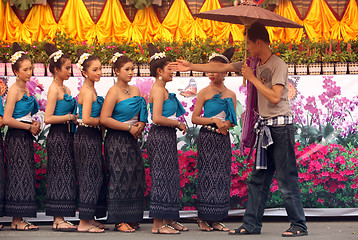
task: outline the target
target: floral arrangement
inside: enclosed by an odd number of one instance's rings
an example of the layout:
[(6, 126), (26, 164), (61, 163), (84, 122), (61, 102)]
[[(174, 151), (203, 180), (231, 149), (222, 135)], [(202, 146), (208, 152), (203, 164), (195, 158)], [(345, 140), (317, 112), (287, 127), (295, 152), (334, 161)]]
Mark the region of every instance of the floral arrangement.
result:
[[(358, 148), (354, 148), (350, 149), (337, 144), (331, 144), (325, 145), (314, 143), (307, 146), (303, 146), (297, 141), (295, 149), (299, 174), (299, 184), (304, 208), (325, 208), (358, 207), (358, 170), (356, 166), (358, 163)], [(240, 157), (239, 150), (233, 146), (232, 154), (231, 177), (231, 208), (244, 208), (247, 200), (248, 183), (250, 179), (250, 175), (254, 164), (254, 158), (247, 159), (249, 149)], [(188, 150), (186, 151), (178, 150), (179, 161), (180, 181), (180, 205), (182, 210), (195, 210), (196, 201), (197, 175), (198, 173), (196, 159), (198, 153), (194, 150)], [(45, 144), (41, 144), (34, 142), (35, 152), (36, 178), (37, 197), (39, 209), (44, 211), (44, 204), (46, 192), (46, 155)], [(148, 155), (144, 149), (142, 154), (145, 165), (145, 179), (146, 183), (145, 196), (146, 209), (148, 210), (150, 199), (151, 184), (150, 171), (148, 160)], [(277, 181), (274, 179), (270, 189), (270, 200), (267, 207), (283, 207), (282, 197), (278, 187)]]
[(152, 56), (150, 57), (150, 61), (155, 60), (162, 59), (160, 58), (165, 58), (166, 57), (165, 52), (159, 52), (161, 53), (156, 53)]
[[(120, 42), (112, 42), (100, 43), (96, 39), (92, 39), (90, 43), (86, 41), (78, 42), (65, 33), (58, 31), (54, 39), (47, 39), (42, 42), (34, 42), (31, 44), (20, 43), (22, 47), (28, 54), (33, 63), (38, 62), (48, 63), (48, 58), (43, 47), (45, 43), (50, 42), (56, 45), (58, 49), (69, 55), (72, 62), (76, 62), (77, 58), (76, 54), (78, 49), (80, 48), (86, 51), (101, 58), (104, 65), (109, 64), (113, 56), (113, 49), (119, 49), (137, 63), (147, 63), (150, 61), (149, 52), (147, 48), (147, 43), (131, 43), (124, 40)], [(308, 38), (303, 37), (300, 42), (288, 42), (276, 41), (271, 43), (272, 52), (283, 59), (286, 63), (305, 63), (307, 64), (317, 62), (358, 62), (358, 38), (347, 42), (331, 40), (327, 41), (313, 41)], [(235, 53), (231, 60), (234, 61), (242, 60), (244, 57), (245, 46), (243, 41), (231, 41), (225, 42), (212, 38), (201, 39), (199, 38), (194, 40), (190, 39), (181, 39), (177, 41), (167, 41), (159, 39), (152, 43), (162, 52), (168, 57), (173, 60), (178, 59), (185, 59), (194, 63), (204, 63), (208, 62), (210, 54), (214, 52), (220, 54), (233, 45), (235, 48)], [(0, 62), (9, 62), (11, 54), (11, 45), (0, 41)]]
[(80, 57), (77, 63), (78, 68), (82, 71), (83, 71), (83, 63), (87, 58), (88, 60), (89, 55), (90, 56), (92, 55), (88, 53), (83, 53)]
[(125, 55), (117, 52), (113, 55), (113, 56), (110, 61), (110, 63), (115, 63), (119, 57), (123, 56)]
[(351, 113), (355, 110), (358, 105), (358, 98), (349, 99), (345, 97), (341, 96), (341, 88), (332, 80), (333, 76), (324, 76), (323, 87), (324, 91), (319, 95), (317, 100), (313, 95), (305, 98), (299, 93), (293, 101), (291, 101), (291, 108), (293, 112), (295, 125), (297, 129), (296, 140), (305, 145), (323, 141), (330, 143), (336, 143), (341, 140), (350, 135), (356, 135), (357, 131), (357, 120), (353, 118)]
[(24, 51), (21, 51), (17, 52), (11, 56), (10, 60), (11, 64), (15, 64), (18, 59), (21, 58), (22, 54), (26, 54), (25, 53)]

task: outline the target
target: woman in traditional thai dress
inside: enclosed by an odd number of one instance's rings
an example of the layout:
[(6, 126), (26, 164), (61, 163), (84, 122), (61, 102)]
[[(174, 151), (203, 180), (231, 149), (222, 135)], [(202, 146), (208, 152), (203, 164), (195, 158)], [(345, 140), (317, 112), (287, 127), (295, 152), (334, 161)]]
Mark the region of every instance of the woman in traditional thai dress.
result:
[(74, 138), (74, 133), (77, 121), (77, 101), (71, 96), (71, 92), (69, 88), (63, 85), (64, 81), (69, 79), (71, 72), (71, 62), (69, 56), (63, 53), (51, 44), (45, 44), (45, 49), (50, 61), (49, 69), (54, 77), (48, 91), (47, 100), (47, 106), (45, 110), (45, 115), (44, 119), (46, 124), (51, 124), (46, 143), (48, 160), (47, 167), (47, 190), (46, 215), (50, 216), (54, 216), (54, 220), (52, 228), (55, 231), (76, 231), (76, 227), (71, 223), (64, 220), (64, 217), (74, 217), (76, 209), (76, 186), (75, 169), (73, 144)]
[(139, 148), (138, 139), (141, 135), (144, 129), (148, 114), (145, 101), (137, 87), (128, 85), (134, 75), (134, 68), (133, 61), (127, 56), (117, 49), (112, 57), (113, 69), (117, 77), (117, 82), (111, 87), (106, 96), (102, 109), (100, 117), (100, 121), (107, 129), (104, 148), (106, 162), (109, 175), (108, 214), (107, 223), (115, 223), (114, 231), (129, 232), (134, 232), (139, 226), (139, 222), (143, 219), (145, 183), (144, 164), (141, 152)]
[(11, 229), (23, 231), (38, 230), (38, 227), (22, 219), (24, 217), (36, 217), (37, 210), (36, 203), (36, 187), (33, 136), (38, 135), (40, 131), (40, 123), (36, 121), (32, 120), (32, 115), (38, 111), (39, 105), (35, 97), (30, 95), (26, 85), (32, 75), (32, 65), (30, 59), (16, 42), (12, 47), (12, 58), (11, 56), (12, 69), (16, 77), (16, 81), (9, 90), (7, 97), (3, 119), (3, 124), (9, 126), (5, 139), (5, 173), (6, 177), (5, 182), (5, 205), (4, 212), (6, 216), (12, 216), (13, 220), (11, 224)]
[[(1, 134), (0, 136), (0, 179), (0, 217), (3, 216), (4, 205), (4, 201), (5, 187), (4, 189), (5, 184), (5, 180), (4, 163), (3, 141), (3, 138)], [(3, 124), (3, 120), (4, 108), (2, 103), (2, 99), (0, 97), (0, 129), (2, 128)], [(0, 226), (0, 232), (4, 227), (1, 223)]]
[(169, 93), (165, 87), (167, 82), (172, 81), (173, 72), (168, 66), (170, 59), (166, 57), (164, 52), (160, 53), (158, 49), (152, 44), (148, 44), (150, 59), (150, 71), (152, 76), (156, 79), (150, 92), (149, 99), (151, 113), (153, 122), (147, 140), (148, 154), (151, 170), (151, 198), (149, 216), (154, 218), (152, 230), (152, 233), (167, 234), (177, 234), (181, 231), (187, 231), (188, 229), (175, 220), (179, 219), (180, 178), (179, 173), (179, 166), (177, 148), (177, 144), (176, 127), (185, 134), (187, 129), (185, 124), (176, 119), (186, 112), (183, 107), (176, 97), (174, 93)]
[[(207, 73), (211, 83), (199, 92), (192, 116), (192, 123), (202, 125), (198, 138), (198, 153), (197, 157), (198, 171), (198, 187), (197, 189), (198, 203), (197, 207), (198, 211), (198, 226), (203, 231), (210, 231), (214, 230), (223, 231), (230, 231), (221, 221), (227, 217), (229, 208), (230, 200), (231, 169), (232, 153), (230, 139), (228, 132), (229, 128), (237, 124), (236, 110), (236, 94), (224, 86), (224, 78), (227, 73), (219, 72), (217, 73)], [(209, 59), (210, 62), (218, 62), (229, 63), (235, 49), (230, 47), (222, 54), (213, 54)], [(201, 116), (202, 109), (204, 109), (204, 115)]]
[(94, 84), (100, 80), (102, 73), (101, 63), (99, 58), (80, 49), (77, 54), (79, 58), (77, 65), (80, 69), (85, 80), (82, 86), (78, 97), (79, 115), (78, 121), (79, 125), (74, 140), (74, 149), (76, 169), (79, 193), (79, 216), (80, 220), (77, 231), (81, 232), (100, 233), (104, 232), (105, 226), (94, 220), (94, 217), (101, 218), (106, 216), (106, 193), (107, 188), (105, 179), (106, 175), (103, 156), (102, 155), (102, 134), (99, 119), (104, 99), (102, 96), (98, 96)]

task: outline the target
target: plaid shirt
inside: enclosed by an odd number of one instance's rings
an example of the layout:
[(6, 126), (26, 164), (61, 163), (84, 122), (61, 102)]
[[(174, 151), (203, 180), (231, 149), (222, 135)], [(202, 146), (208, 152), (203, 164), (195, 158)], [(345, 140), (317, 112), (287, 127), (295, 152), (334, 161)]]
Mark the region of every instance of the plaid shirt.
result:
[(276, 116), (276, 117), (264, 119), (260, 117), (254, 126), (257, 134), (256, 145), (257, 150), (256, 169), (267, 169), (267, 153), (266, 153), (268, 146), (272, 145), (274, 143), (273, 142), (270, 130), (268, 126), (273, 126), (291, 124), (293, 123), (293, 116)]

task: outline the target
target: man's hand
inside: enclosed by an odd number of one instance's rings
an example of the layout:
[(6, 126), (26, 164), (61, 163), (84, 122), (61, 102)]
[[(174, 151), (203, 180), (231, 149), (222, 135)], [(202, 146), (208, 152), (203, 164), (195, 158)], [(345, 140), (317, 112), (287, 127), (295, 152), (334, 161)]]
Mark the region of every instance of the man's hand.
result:
[(242, 68), (241, 72), (242, 70), (242, 74), (244, 78), (252, 82), (252, 79), (256, 77), (255, 76), (252, 70), (249, 66), (246, 65), (248, 64), (243, 64)]

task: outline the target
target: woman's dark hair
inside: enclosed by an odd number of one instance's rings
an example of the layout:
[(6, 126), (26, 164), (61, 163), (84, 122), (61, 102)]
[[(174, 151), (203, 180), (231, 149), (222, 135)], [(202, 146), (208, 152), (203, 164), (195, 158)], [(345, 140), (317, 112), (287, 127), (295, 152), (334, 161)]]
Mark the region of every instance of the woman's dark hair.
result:
[[(220, 55), (224, 55), (229, 61), (229, 63), (235, 51), (235, 48), (233, 47), (231, 47), (227, 49)], [(210, 63), (210, 61), (214, 61), (224, 63), (228, 63), (224, 58), (219, 56), (216, 56), (209, 60)]]
[[(62, 66), (67, 59), (70, 60), (70, 58), (67, 54), (63, 54), (57, 61), (57, 62), (54, 61), (54, 57), (53, 57), (48, 60), (50, 60), (49, 69), (52, 74), (54, 74), (55, 67), (59, 69), (61, 69)], [(57, 47), (49, 43), (46, 43), (44, 47), (47, 54), (49, 56), (55, 52), (59, 51), (58, 50)]]
[(262, 40), (264, 42), (269, 44), (270, 42), (270, 40), (268, 32), (264, 25), (261, 24), (257, 22), (256, 22), (249, 26), (248, 33), (248, 39), (254, 42), (258, 39)]
[[(87, 59), (83, 61), (82, 66), (82, 71), (87, 71), (92, 61), (97, 60), (101, 61), (100, 60), (100, 58), (94, 55), (90, 55)], [(77, 51), (77, 55), (78, 59), (79, 60), (82, 54), (86, 53), (87, 52), (82, 49), (78, 49)], [(81, 71), (82, 75), (84, 74)]]
[[(162, 58), (156, 59), (152, 59), (150, 62), (150, 75), (154, 77), (156, 77), (158, 68), (162, 69), (171, 62), (170, 58), (166, 57)], [(151, 57), (152, 56), (156, 53), (160, 53), (160, 52), (157, 47), (155, 47), (152, 43), (148, 43), (149, 56)]]
[[(121, 55), (123, 56), (118, 57), (116, 61), (113, 63), (112, 64), (112, 69), (115, 74), (115, 69), (118, 69), (119, 72), (120, 70), (125, 64), (129, 62), (133, 62), (133, 60), (126, 55)], [(113, 52), (113, 57), (115, 53), (118, 53), (123, 54), (123, 53), (119, 48), (115, 48)]]
[[(15, 75), (15, 71), (19, 71), (20, 67), (20, 65), (23, 61), (27, 59), (30, 60), (27, 54), (21, 53), (21, 57), (18, 59), (17, 60), (13, 65), (12, 63), (12, 70), (14, 73)], [(13, 56), (16, 52), (23, 51), (23, 50), (20, 45), (16, 42), (15, 41), (12, 45), (12, 54)]]

